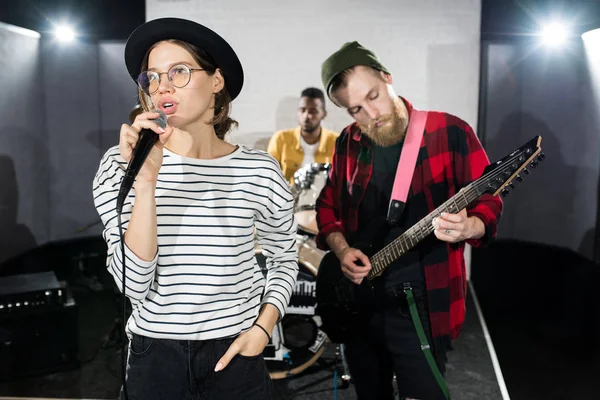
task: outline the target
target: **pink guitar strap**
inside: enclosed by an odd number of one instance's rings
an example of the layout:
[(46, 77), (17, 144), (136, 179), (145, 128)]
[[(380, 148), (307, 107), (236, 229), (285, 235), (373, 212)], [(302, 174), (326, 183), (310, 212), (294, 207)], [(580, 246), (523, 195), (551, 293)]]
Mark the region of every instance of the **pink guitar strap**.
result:
[(392, 225), (396, 224), (402, 214), (407, 197), (414, 172), (427, 118), (427, 112), (413, 109), (411, 115), (406, 137), (403, 146), (395, 178), (387, 216), (388, 223)]

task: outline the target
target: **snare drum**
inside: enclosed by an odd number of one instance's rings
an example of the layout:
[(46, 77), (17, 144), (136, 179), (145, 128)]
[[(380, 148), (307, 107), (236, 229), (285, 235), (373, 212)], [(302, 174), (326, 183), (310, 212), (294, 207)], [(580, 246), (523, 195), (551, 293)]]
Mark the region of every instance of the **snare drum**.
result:
[(330, 164), (323, 164), (313, 163), (300, 168), (294, 175), (294, 183), (292, 192), (295, 194), (294, 213), (300, 230), (313, 235), (318, 235), (318, 229), (316, 219), (316, 201), (325, 186), (330, 168)]
[[(318, 265), (326, 252), (317, 249), (313, 239), (305, 235), (296, 235), (299, 254), (299, 271), (295, 287), (292, 293), (290, 303), (286, 309), (286, 314), (275, 328), (271, 340), (263, 351), (263, 356), (272, 379), (283, 379), (298, 374), (316, 362), (325, 350), (326, 334), (320, 329), (321, 321), (319, 317), (315, 315), (316, 299), (316, 278)], [(262, 270), (266, 269), (266, 260), (262, 253), (261, 249), (257, 246), (255, 250), (257, 261)]]

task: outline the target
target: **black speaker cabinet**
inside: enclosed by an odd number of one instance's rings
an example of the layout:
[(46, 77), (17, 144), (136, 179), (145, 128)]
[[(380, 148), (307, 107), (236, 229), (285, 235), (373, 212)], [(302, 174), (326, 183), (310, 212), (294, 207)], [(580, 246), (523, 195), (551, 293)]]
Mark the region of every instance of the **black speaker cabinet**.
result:
[(60, 305), (27, 309), (17, 312), (0, 315), (0, 380), (5, 381), (34, 375), (38, 375), (79, 368), (78, 350), (78, 321), (77, 306), (69, 291), (65, 290), (67, 297), (65, 302)]

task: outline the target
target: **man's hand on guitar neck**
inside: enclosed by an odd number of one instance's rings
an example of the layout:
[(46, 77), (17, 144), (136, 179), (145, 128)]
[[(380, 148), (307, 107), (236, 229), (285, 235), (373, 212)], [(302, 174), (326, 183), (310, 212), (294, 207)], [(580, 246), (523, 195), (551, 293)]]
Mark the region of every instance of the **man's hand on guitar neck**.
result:
[(442, 213), (439, 218), (434, 218), (432, 222), (434, 229), (434, 233), (437, 238), (443, 241), (454, 243), (470, 239), (477, 239), (482, 237), (485, 233), (485, 227), (482, 221), (478, 218), (473, 216), (468, 218), (466, 209), (462, 209), (458, 214)]
[(355, 248), (350, 247), (341, 232), (335, 232), (326, 237), (327, 243), (336, 256), (340, 261), (342, 271), (347, 278), (356, 284), (360, 284), (362, 281), (368, 274), (371, 269), (371, 264), (367, 256), (361, 251)]

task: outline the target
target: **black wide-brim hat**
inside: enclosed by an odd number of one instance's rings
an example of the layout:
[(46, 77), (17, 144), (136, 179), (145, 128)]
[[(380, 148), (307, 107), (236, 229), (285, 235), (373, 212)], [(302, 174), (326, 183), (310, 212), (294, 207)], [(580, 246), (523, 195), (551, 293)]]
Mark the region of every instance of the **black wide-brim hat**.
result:
[(243, 69), (241, 63), (232, 47), (220, 36), (209, 28), (189, 20), (174, 18), (162, 18), (149, 21), (136, 28), (128, 38), (125, 48), (125, 61), (129, 74), (136, 83), (141, 70), (142, 61), (149, 49), (156, 43), (163, 40), (174, 39), (181, 40), (198, 47), (208, 54), (214, 61), (216, 65), (223, 73), (226, 87), (232, 100), (238, 96), (242, 88), (244, 79)]

